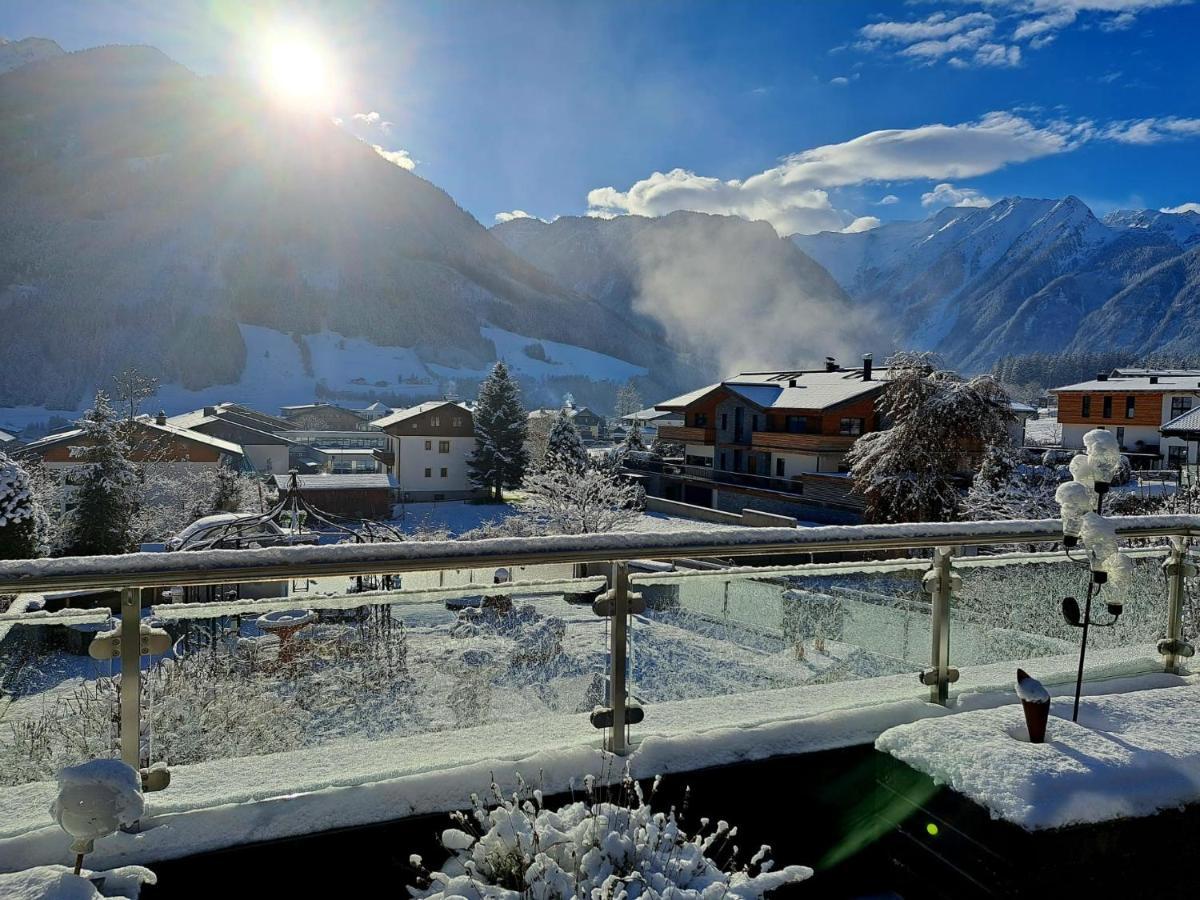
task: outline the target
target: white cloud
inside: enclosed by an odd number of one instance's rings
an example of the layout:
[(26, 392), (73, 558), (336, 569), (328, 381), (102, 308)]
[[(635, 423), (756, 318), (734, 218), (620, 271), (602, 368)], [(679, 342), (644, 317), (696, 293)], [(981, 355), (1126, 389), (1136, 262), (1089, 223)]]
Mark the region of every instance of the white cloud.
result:
[(1186, 118), (1170, 116), (1118, 121), (1111, 123), (1100, 130), (1098, 136), (1104, 139), (1126, 144), (1149, 145), (1177, 139), (1200, 136), (1200, 118)]
[(924, 18), (910, 21), (885, 21), (868, 24), (859, 29), (860, 41), (852, 46), (859, 50), (880, 51), (926, 64), (944, 61), (957, 68), (976, 66), (1012, 67), (1020, 64), (1021, 51), (1017, 44), (1024, 42), (1034, 49), (1045, 47), (1062, 31), (1077, 24), (1084, 28), (1098, 25), (1102, 31), (1118, 31), (1131, 27), (1141, 12), (1186, 4), (1191, 0), (958, 0), (948, 7), (954, 12), (938, 11)]
[(504, 212), (499, 212), (494, 215), (494, 219), (496, 223), (502, 223), (511, 221), (517, 219), (535, 219), (539, 221), (546, 222), (547, 220), (540, 218), (520, 209), (513, 209), (515, 210)]
[(1160, 209), (1160, 212), (1172, 214), (1191, 213), (1200, 214), (1200, 203), (1194, 202), (1186, 202), (1174, 207), (1165, 207)]
[(888, 194), (876, 202), (876, 205), (884, 206), (893, 205), (900, 202), (900, 198), (896, 195), (892, 194)]
[(828, 190), (873, 182), (963, 179), (989, 173), (1008, 165), (1072, 150), (1089, 133), (1080, 125), (1058, 122), (1038, 126), (1024, 117), (1005, 112), (993, 112), (974, 122), (955, 125), (933, 124), (911, 129), (895, 129), (872, 132), (845, 142), (818, 147), (787, 157), (779, 165), (745, 179), (721, 180), (681, 169), (654, 173), (621, 192), (612, 186), (589, 191), (588, 204), (592, 212), (656, 216), (682, 209), (770, 221), (782, 235), (841, 229), (854, 219), (832, 207)]
[(840, 86), (845, 86), (849, 84), (849, 78), (842, 76), (838, 76), (830, 79), (830, 84)]
[(372, 147), (376, 153), (384, 159), (402, 168), (410, 171), (414, 169), (417, 163), (409, 154), (408, 151), (402, 149), (392, 150), (388, 150), (377, 144), (371, 144)]
[(842, 233), (855, 233), (868, 231), (880, 226), (881, 220), (874, 216), (863, 216), (854, 219), (850, 224), (841, 229)]
[(938, 183), (931, 192), (922, 194), (921, 201), (922, 205), (926, 207), (936, 206), (973, 207), (979, 207), (984, 208), (992, 205), (993, 201), (971, 188), (957, 188), (951, 183)]
[(373, 111), (365, 113), (354, 113), (351, 117), (352, 120), (368, 127), (376, 128), (385, 133), (389, 133), (392, 128), (392, 123), (383, 119), (380, 113)]

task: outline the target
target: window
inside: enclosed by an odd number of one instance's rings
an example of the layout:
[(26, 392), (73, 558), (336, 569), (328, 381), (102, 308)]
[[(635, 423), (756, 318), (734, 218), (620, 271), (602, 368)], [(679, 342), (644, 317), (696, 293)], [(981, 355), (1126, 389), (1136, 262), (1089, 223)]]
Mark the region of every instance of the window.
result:
[(795, 434), (805, 433), (807, 430), (807, 418), (803, 416), (791, 415), (786, 417), (786, 428), (787, 432)]
[(1171, 399), (1171, 419), (1175, 418), (1190, 410), (1193, 405), (1193, 398), (1189, 396), (1173, 396)]
[(728, 425), (727, 424), (728, 415), (726, 413), (722, 413), (720, 419), (720, 427), (722, 431), (727, 430)]
[(759, 419), (758, 415), (753, 415), (752, 420), (751, 431), (754, 432), (758, 431)]
[(775, 475), (778, 477), (785, 477), (785, 459), (779, 456), (775, 461)]
[(427, 452), (432, 450), (432, 441), (427, 439), (424, 443), (424, 448)]
[(424, 478), (432, 478), (432, 469), (428, 467), (424, 469)]
[(445, 466), (440, 469), (440, 478), (448, 478), (448, 470)]
[(1135, 417), (1136, 402), (1136, 397), (1132, 395), (1128, 395), (1125, 399), (1125, 416), (1127, 419), (1131, 419)]
[(430, 416), (430, 425), (433, 427), (440, 427), (440, 416)]
[(700, 427), (702, 428), (707, 426), (707, 415), (704, 413), (695, 413), (693, 417), (694, 421), (693, 423), (695, 427)]
[(463, 418), (460, 416), (454, 416), (451, 421), (452, 427), (458, 428), (462, 426), (463, 422)]
[(1169, 468), (1180, 469), (1187, 465), (1187, 445), (1172, 445), (1168, 447), (1168, 455), (1167, 459)]
[(438, 452), (442, 454), (448, 454), (450, 451), (450, 441), (447, 440), (439, 441)]
[(1091, 399), (1090, 395), (1085, 395), (1081, 401), (1081, 418), (1090, 418), (1091, 414)]
[(727, 470), (727, 457), (725, 451), (721, 451), (719, 455), (720, 464), (719, 467), (722, 470)]
[(856, 436), (863, 434), (864, 418), (842, 418), (840, 421), (840, 434)]
[(1103, 396), (1102, 411), (1102, 417), (1108, 419), (1112, 417), (1113, 403), (1113, 399), (1111, 395)]

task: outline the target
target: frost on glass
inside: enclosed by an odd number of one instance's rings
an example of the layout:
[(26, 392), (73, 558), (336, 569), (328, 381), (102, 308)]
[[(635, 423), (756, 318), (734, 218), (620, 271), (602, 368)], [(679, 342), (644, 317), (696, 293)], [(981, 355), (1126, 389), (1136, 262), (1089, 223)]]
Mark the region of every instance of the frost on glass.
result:
[(119, 715), (119, 663), (95, 660), (86, 654), (92, 636), (110, 626), (98, 623), (55, 625), (4, 623), (0, 631), (0, 787), (53, 779), (60, 768), (92, 759), (119, 756), (117, 723)]
[(686, 578), (638, 584), (647, 606), (645, 614), (636, 618), (632, 629), (634, 685), (637, 697), (648, 703), (867, 679), (917, 671), (929, 656), (929, 598), (922, 592), (919, 571), (887, 574), (777, 575)]
[[(955, 565), (963, 583), (953, 599), (952, 616), (951, 663), (964, 671), (964, 684), (971, 681), (970, 667), (1007, 662), (1046, 661), (1039, 671), (1030, 671), (1053, 680), (1068, 672), (1072, 678), (1082, 635), (1064, 619), (1061, 609), (1063, 597), (1075, 597), (1083, 608), (1090, 574), (1085, 563), (1068, 561), (1064, 555), (1052, 555), (1039, 561), (999, 566), (973, 567), (970, 563)], [(1132, 578), (1124, 589), (1105, 584), (1093, 601), (1093, 621), (1111, 621), (1106, 606), (1109, 600), (1120, 599), (1124, 609), (1113, 627), (1089, 628), (1088, 670), (1099, 672), (1117, 662), (1127, 666), (1140, 661), (1152, 666), (1156, 661), (1155, 645), (1165, 634), (1167, 607), (1167, 585), (1161, 570), (1162, 558), (1158, 555), (1134, 557)]]

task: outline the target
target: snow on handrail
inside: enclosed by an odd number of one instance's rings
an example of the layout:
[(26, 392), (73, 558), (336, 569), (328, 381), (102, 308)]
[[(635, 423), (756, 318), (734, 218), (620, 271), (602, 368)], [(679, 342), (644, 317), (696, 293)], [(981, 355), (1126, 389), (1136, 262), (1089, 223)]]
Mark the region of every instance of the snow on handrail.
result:
[[(502, 561), (507, 565), (625, 561), (643, 558), (670, 559), (713, 556), (862, 551), (1050, 541), (1062, 534), (1059, 520), (987, 522), (768, 528), (737, 527), (668, 533), (627, 533), (488, 539), (469, 541), (405, 542), (136, 554), (0, 562), (0, 591), (30, 591), (78, 588), (228, 584), (232, 582), (286, 580), (292, 578), (483, 567)], [(1112, 518), (1120, 537), (1200, 535), (1200, 516), (1147, 516)]]
[(607, 579), (601, 576), (579, 579), (539, 580), (493, 584), (479, 583), (442, 588), (423, 588), (374, 591), (340, 595), (300, 594), (283, 598), (187, 603), (167, 603), (153, 606), (152, 613), (162, 620), (180, 620), (239, 615), (260, 615), (268, 612), (298, 609), (329, 610), (348, 610), (365, 606), (433, 602), (482, 596), (558, 594), (567, 591), (587, 592), (607, 587)]
[(781, 576), (810, 577), (845, 574), (892, 574), (908, 572), (923, 573), (929, 569), (930, 560), (923, 558), (908, 558), (899, 560), (875, 560), (772, 566), (742, 566), (717, 569), (691, 569), (666, 572), (639, 573), (629, 576), (632, 584), (669, 584), (681, 581), (732, 581), (741, 578), (767, 578)]

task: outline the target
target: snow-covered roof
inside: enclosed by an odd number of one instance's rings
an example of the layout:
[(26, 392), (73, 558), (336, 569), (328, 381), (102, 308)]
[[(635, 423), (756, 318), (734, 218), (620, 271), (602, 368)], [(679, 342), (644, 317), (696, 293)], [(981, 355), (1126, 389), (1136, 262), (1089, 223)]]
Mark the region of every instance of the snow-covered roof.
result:
[(1037, 412), (1036, 408), (1030, 405), (1014, 400), (1010, 400), (1009, 404), (1009, 408), (1012, 412), (1020, 414), (1036, 414)]
[(1200, 432), (1200, 405), (1167, 422), (1160, 428), (1160, 432), (1165, 435), (1178, 432)]
[(444, 406), (452, 406), (464, 412), (471, 412), (466, 406), (456, 401), (441, 400), (437, 401), (428, 401), (409, 408), (397, 410), (376, 420), (371, 424), (377, 428), (381, 428), (416, 417), (425, 413)]
[(651, 407), (628, 415), (622, 416), (622, 420), (628, 421), (649, 422), (665, 418), (669, 418), (673, 416), (673, 411), (661, 410)]
[(1139, 377), (1157, 375), (1157, 376), (1195, 378), (1200, 379), (1200, 369), (1146, 368), (1116, 368), (1110, 373), (1114, 377)]
[(17, 436), (2, 429), (0, 429), (0, 443), (6, 443), (12, 441), (16, 439)]
[[(388, 489), (398, 487), (394, 477), (384, 474), (314, 474), (297, 476), (300, 489), (304, 491), (375, 489), (381, 488)], [(286, 489), (291, 475), (274, 475), (275, 481), (279, 489)]]
[(355, 410), (356, 412), (369, 413), (379, 412), (384, 414), (392, 409), (386, 405), (377, 401), (360, 410)]
[(1193, 392), (1200, 391), (1200, 374), (1186, 377), (1168, 377), (1154, 376), (1122, 377), (1102, 379), (1095, 379), (1052, 389), (1050, 392), (1055, 394), (1067, 392), (1104, 392), (1121, 393), (1144, 392)]
[(251, 445), (284, 445), (295, 442), (277, 433), (266, 431), (218, 414), (206, 415), (203, 409), (167, 418), (168, 425), (192, 431), (204, 425), (219, 422), (246, 433), (248, 439), (242, 441), (240, 446)]
[[(165, 425), (159, 424), (149, 417), (144, 415), (137, 417), (138, 424), (144, 427), (171, 435), (180, 439), (208, 445), (233, 455), (244, 456), (244, 451), (240, 445), (174, 425), (169, 422)], [(48, 435), (21, 448), (22, 453), (29, 451), (35, 452), (68, 441), (76, 439), (85, 433), (83, 428), (74, 428), (69, 430)]]
[(710, 385), (658, 404), (658, 410), (678, 410), (698, 401), (719, 388), (730, 390), (762, 409), (823, 409), (842, 404), (879, 390), (887, 380), (887, 368), (875, 368), (871, 380), (864, 380), (862, 369), (849, 369), (742, 373), (717, 384)]

